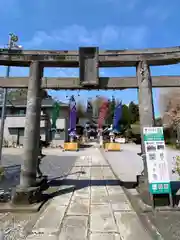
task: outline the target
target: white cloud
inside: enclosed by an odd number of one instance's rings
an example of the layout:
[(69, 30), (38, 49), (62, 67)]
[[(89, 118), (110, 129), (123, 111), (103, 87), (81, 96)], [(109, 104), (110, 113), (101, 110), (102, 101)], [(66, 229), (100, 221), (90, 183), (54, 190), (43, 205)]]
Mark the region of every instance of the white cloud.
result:
[(126, 48), (134, 48), (139, 47), (146, 42), (149, 31), (146, 25), (138, 26), (118, 26), (108, 25), (102, 28), (98, 29), (90, 30), (83, 26), (74, 24), (74, 25), (67, 26), (61, 29), (54, 30), (51, 32), (39, 31), (35, 33), (31, 40), (22, 44), (26, 48), (37, 48), (47, 44), (65, 43), (74, 46), (75, 44), (80, 45), (92, 45), (105, 46), (116, 43), (117, 46), (122, 46)]

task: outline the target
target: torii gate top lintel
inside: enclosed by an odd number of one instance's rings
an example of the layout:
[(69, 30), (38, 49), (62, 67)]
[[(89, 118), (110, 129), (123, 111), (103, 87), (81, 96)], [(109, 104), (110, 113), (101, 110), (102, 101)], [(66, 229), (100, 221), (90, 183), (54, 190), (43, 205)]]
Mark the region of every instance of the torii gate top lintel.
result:
[(99, 47), (80, 47), (79, 50), (74, 51), (64, 50), (60, 51), (40, 50), (32, 50), (0, 49), (0, 65), (19, 66), (29, 66), (32, 61), (40, 61), (44, 67), (79, 67), (80, 56), (84, 54), (89, 55), (96, 55), (99, 67), (119, 67), (126, 66), (130, 67), (137, 66), (138, 61), (147, 61), (149, 65), (165, 65), (178, 63), (180, 59), (180, 47), (157, 48), (153, 48), (137, 50), (105, 50), (99, 51)]

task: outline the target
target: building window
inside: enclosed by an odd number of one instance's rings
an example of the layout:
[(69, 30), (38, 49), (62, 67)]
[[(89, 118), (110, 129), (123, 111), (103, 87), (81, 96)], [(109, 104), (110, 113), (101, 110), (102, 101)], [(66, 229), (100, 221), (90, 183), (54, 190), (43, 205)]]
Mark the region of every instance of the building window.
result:
[(20, 109), (19, 111), (19, 115), (25, 115), (26, 113), (26, 109)]
[(25, 115), (26, 113), (26, 109), (12, 108), (9, 110), (9, 114), (12, 115)]
[(8, 112), (9, 112), (10, 115), (16, 115), (16, 110), (18, 109), (14, 108), (10, 108)]

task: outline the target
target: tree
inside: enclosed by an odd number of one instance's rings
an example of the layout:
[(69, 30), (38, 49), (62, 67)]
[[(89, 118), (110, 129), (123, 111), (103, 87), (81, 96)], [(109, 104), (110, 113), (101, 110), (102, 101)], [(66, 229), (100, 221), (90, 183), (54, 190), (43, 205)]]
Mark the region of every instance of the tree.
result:
[(175, 89), (177, 90), (171, 90), (160, 96), (160, 105), (163, 122), (163, 124), (164, 124), (169, 127), (178, 127), (176, 126), (180, 125), (180, 90), (178, 89), (179, 90)]
[(157, 126), (161, 127), (162, 125), (162, 118), (158, 117), (160, 118), (156, 118), (155, 121), (155, 126), (156, 126), (159, 127)]
[(81, 104), (83, 103), (79, 101), (77, 104), (77, 109), (76, 107), (77, 113), (77, 118), (81, 118), (85, 117), (85, 108), (83, 104)]
[(117, 104), (115, 99), (116, 98), (112, 97), (112, 100), (107, 101), (109, 102), (109, 107), (106, 120), (106, 123), (110, 125), (113, 124), (114, 112), (116, 105)]
[(120, 126), (121, 133), (122, 132), (123, 132), (127, 130), (130, 126), (130, 122), (131, 122), (130, 116), (129, 109), (127, 105), (123, 104), (122, 107), (122, 116), (119, 122)]
[(139, 109), (137, 104), (135, 104), (132, 100), (129, 105), (129, 112), (131, 124), (135, 123), (135, 122), (139, 121)]
[[(17, 89), (13, 90), (15, 89), (9, 91), (8, 94), (8, 100), (12, 101), (13, 100), (22, 100), (27, 99), (27, 95), (28, 89), (26, 88), (27, 89), (23, 88), (25, 89)], [(42, 96), (42, 98), (51, 98), (50, 94), (49, 96), (46, 90), (41, 90)]]
[(173, 143), (174, 144), (176, 143), (176, 139), (178, 139), (179, 144), (180, 142), (180, 89), (170, 89), (170, 90), (160, 94), (160, 96), (159, 107), (161, 112), (162, 118), (162, 122), (165, 128), (170, 130), (170, 136), (169, 142)]
[(29, 90), (25, 89), (14, 89), (16, 90), (12, 89), (14, 90), (9, 91), (8, 96), (8, 100), (12, 101), (13, 100), (21, 100), (21, 99), (23, 100), (27, 98), (27, 91)]
[(93, 101), (92, 99), (93, 112), (93, 116), (94, 118), (98, 118), (100, 110), (100, 106), (101, 108), (103, 101), (104, 103), (104, 98), (100, 96), (97, 96)]

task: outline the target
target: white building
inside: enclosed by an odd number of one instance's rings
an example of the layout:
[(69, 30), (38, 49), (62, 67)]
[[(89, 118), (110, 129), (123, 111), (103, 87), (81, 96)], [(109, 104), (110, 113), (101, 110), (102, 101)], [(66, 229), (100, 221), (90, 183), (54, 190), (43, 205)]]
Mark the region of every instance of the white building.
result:
[[(57, 128), (57, 133), (53, 133), (49, 130), (51, 130), (51, 120), (53, 109), (54, 100), (50, 98), (49, 98), (42, 100), (41, 115), (40, 132), (42, 139), (50, 142), (54, 145), (59, 145), (63, 143), (68, 137), (68, 127), (69, 121), (68, 123), (69, 113), (69, 108), (68, 104), (62, 103), (60, 103), (60, 110), (59, 117), (57, 120), (56, 124)], [(26, 100), (13, 100), (7, 103), (6, 111), (6, 115), (4, 131), (4, 145), (23, 145), (24, 139), (25, 120), (26, 114)], [(0, 106), (0, 116), (1, 114), (2, 106)]]

